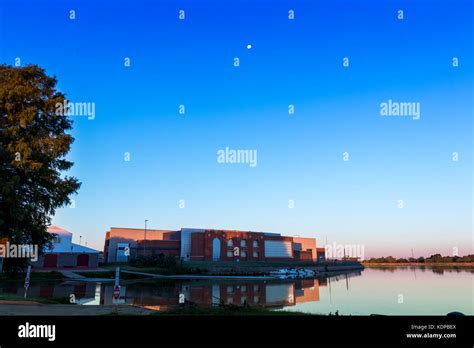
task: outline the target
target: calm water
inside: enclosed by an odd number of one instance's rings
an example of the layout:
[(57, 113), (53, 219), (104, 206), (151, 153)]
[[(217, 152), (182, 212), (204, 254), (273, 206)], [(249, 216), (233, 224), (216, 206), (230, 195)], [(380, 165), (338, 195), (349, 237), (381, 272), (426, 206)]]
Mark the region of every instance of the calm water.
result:
[[(220, 281), (212, 280), (155, 282), (157, 281), (135, 282), (122, 282), (121, 287), (121, 297), (117, 300), (113, 300), (113, 285), (109, 283), (88, 283), (67, 281), (62, 283), (32, 283), (28, 291), (28, 296), (46, 298), (68, 298), (71, 294), (75, 295), (77, 303), (82, 305), (129, 304), (157, 310), (164, 310), (178, 304), (180, 297), (203, 306), (217, 304), (221, 301), (238, 305), (246, 303), (281, 310), (326, 314), (337, 311), (344, 315), (367, 315), (375, 313), (397, 315), (445, 315), (449, 312), (456, 311), (473, 316), (473, 291), (474, 269), (436, 269), (413, 267), (398, 267), (396, 268), (368, 268), (360, 272), (353, 272), (328, 278), (282, 281)], [(23, 284), (4, 282), (0, 284), (0, 292), (24, 295)]]

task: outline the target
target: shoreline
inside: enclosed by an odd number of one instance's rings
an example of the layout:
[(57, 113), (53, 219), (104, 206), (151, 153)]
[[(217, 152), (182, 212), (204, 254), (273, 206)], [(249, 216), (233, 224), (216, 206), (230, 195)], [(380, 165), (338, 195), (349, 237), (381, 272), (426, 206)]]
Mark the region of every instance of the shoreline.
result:
[[(200, 279), (217, 280), (221, 279), (234, 280), (281, 280), (280, 276), (272, 275), (269, 273), (280, 268), (274, 266), (260, 267), (250, 266), (244, 267), (217, 267), (210, 271), (197, 274), (189, 273), (162, 274), (159, 269), (147, 268), (141, 268), (122, 266), (120, 270), (122, 281), (139, 281), (152, 279), (159, 280), (187, 280)], [(103, 268), (99, 270), (77, 270), (73, 269), (54, 271), (42, 271), (33, 273), (41, 275), (37, 277), (31, 277), (36, 281), (65, 281), (88, 282), (102, 282), (106, 283), (115, 281), (115, 272), (110, 268)], [(314, 278), (337, 275), (342, 273), (354, 271), (362, 271), (364, 268), (364, 264), (352, 262), (353, 263), (336, 264), (314, 265), (303, 267), (319, 272)], [(2, 280), (7, 281), (24, 281), (24, 274), (18, 275), (9, 279), (5, 275)]]
[(453, 262), (449, 263), (420, 263), (416, 262), (410, 263), (411, 262), (405, 263), (380, 263), (362, 262), (363, 267), (371, 267), (386, 266), (390, 267), (401, 266), (407, 267), (405, 266), (415, 266), (420, 267), (418, 266), (429, 267), (457, 267), (474, 268), (474, 263), (457, 263)]
[[(269, 281), (276, 280), (283, 280), (278, 276), (268, 274), (266, 275), (250, 275), (228, 274), (224, 272), (220, 274), (175, 274), (165, 275), (157, 273), (148, 272), (134, 271), (127, 269), (121, 269), (120, 273), (142, 276), (141, 278), (129, 279), (125, 280), (133, 282), (147, 280), (197, 280), (201, 279), (212, 280), (265, 280)], [(346, 265), (336, 266), (329, 266), (307, 267), (309, 269), (315, 270), (320, 273), (313, 278), (317, 278), (323, 276), (332, 276), (347, 272), (354, 271), (363, 270), (365, 267), (359, 264), (350, 266)], [(113, 278), (89, 278), (82, 276), (75, 278), (68, 278), (67, 281), (75, 281), (94, 282), (98, 281), (105, 282), (112, 282), (116, 280)]]

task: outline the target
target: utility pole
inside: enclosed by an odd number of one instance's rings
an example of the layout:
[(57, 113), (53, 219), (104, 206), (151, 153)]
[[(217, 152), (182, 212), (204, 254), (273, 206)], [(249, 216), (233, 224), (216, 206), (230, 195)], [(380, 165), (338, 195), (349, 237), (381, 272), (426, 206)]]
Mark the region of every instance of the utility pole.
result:
[(143, 252), (144, 256), (147, 254), (145, 254), (146, 252), (146, 241), (147, 225), (147, 221), (149, 220), (145, 220), (145, 224), (144, 237)]

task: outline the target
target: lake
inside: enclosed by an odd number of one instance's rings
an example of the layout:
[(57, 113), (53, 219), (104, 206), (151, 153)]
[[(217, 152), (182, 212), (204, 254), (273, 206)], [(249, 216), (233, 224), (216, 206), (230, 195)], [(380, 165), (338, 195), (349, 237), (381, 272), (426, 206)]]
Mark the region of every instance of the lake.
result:
[[(95, 305), (128, 304), (156, 310), (165, 310), (185, 300), (204, 306), (222, 303), (240, 305), (245, 303), (274, 309), (319, 314), (338, 313), (342, 315), (366, 315), (375, 314), (398, 315), (445, 315), (450, 312), (456, 311), (473, 316), (473, 283), (474, 269), (460, 268), (398, 267), (370, 268), (360, 271), (313, 279), (285, 280), (230, 280), (128, 281), (122, 282), (119, 299), (113, 299), (113, 283), (80, 282), (74, 281), (55, 282), (33, 281), (28, 291), (28, 296), (36, 298), (69, 298), (73, 293), (76, 303), (83, 305)], [(1, 282), (0, 292), (20, 295), (24, 293), (23, 284), (15, 282)]]

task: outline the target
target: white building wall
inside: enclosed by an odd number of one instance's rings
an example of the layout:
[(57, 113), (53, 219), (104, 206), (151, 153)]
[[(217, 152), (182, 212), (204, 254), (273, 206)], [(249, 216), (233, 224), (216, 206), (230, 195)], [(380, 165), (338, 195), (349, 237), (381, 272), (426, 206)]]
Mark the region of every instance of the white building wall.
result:
[(55, 239), (52, 242), (52, 248), (45, 248), (44, 251), (46, 253), (97, 253), (100, 251), (73, 243), (72, 241), (73, 234), (59, 227), (55, 226), (51, 226), (47, 231), (49, 233), (55, 235)]
[(47, 232), (51, 234), (55, 234), (55, 240), (53, 240), (51, 249), (48, 248), (44, 249), (45, 253), (63, 253), (72, 252), (72, 233), (58, 227), (54, 226), (50, 228), (49, 227)]

